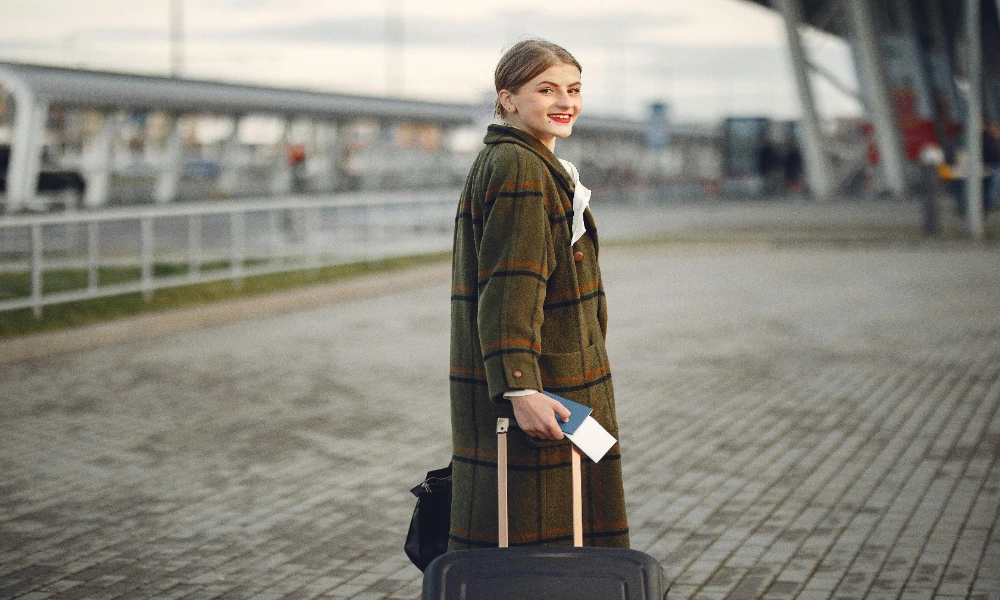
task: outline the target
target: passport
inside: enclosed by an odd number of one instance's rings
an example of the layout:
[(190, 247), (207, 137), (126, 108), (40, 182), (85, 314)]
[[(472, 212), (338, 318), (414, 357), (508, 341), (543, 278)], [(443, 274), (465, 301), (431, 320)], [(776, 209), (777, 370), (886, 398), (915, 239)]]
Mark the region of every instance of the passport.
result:
[(555, 394), (543, 391), (542, 393), (558, 401), (571, 412), (569, 420), (565, 423), (557, 414), (556, 418), (561, 430), (566, 434), (573, 434), (582, 425), (584, 421), (592, 412), (592, 408), (586, 406)]
[(595, 462), (599, 462), (611, 447), (618, 441), (594, 419), (590, 416), (592, 412), (591, 408), (554, 394), (547, 392), (542, 392), (548, 396), (558, 401), (572, 412), (568, 422), (563, 423), (557, 415), (556, 419), (565, 435), (585, 454)]

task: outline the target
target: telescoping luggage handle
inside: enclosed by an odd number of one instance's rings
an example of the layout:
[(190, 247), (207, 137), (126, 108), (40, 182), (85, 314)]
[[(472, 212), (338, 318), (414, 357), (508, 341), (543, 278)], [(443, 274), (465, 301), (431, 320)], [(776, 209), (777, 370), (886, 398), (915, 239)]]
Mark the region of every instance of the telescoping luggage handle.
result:
[[(499, 418), (497, 422), (498, 483), (498, 519), (499, 547), (509, 547), (508, 487), (507, 478), (507, 442), (506, 435), (509, 428), (509, 418)], [(581, 452), (575, 445), (571, 444), (572, 488), (573, 539), (575, 547), (582, 547), (583, 543), (582, 520), (582, 495)]]

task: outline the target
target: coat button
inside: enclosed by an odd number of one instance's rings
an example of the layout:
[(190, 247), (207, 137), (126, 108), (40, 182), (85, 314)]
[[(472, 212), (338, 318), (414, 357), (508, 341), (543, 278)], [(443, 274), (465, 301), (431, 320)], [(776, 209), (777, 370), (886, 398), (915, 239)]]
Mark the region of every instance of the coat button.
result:
[(522, 375), (521, 371), (516, 370), (512, 373), (515, 378), (518, 378), (522, 376)]
[(584, 257), (584, 254), (580, 251), (576, 251), (573, 256), (574, 260), (574, 261), (578, 263), (583, 261)]

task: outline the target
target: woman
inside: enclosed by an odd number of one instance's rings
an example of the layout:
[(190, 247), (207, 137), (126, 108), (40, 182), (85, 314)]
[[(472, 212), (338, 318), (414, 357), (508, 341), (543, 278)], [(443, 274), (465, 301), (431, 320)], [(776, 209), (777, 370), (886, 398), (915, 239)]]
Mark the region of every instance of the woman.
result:
[[(555, 157), (555, 139), (569, 136), (581, 109), (580, 64), (562, 47), (538, 39), (515, 44), (501, 59), (496, 70), (496, 112), (504, 124), (489, 126), (483, 147), (469, 173), (458, 208), (453, 254), (451, 353), (451, 406), (453, 437), (453, 496), (449, 550), (497, 545), (497, 477), (496, 418), (511, 417), (516, 424), (508, 435), (510, 545), (572, 544), (570, 441), (564, 438), (555, 417), (566, 419), (569, 411), (540, 391), (549, 391), (593, 408), (592, 416), (617, 439), (618, 433), (610, 371), (604, 343), (607, 311), (598, 262), (597, 236), (591, 213), (585, 207), (590, 192), (581, 186), (574, 166)], [(583, 493), (584, 544), (598, 546), (629, 547), (618, 444), (598, 464), (584, 458)]]

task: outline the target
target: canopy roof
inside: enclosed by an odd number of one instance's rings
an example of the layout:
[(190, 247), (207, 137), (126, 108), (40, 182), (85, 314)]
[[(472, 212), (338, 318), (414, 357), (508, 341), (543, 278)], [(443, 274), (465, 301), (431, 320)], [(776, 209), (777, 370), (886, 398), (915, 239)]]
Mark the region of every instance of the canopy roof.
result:
[[(803, 18), (806, 23), (836, 36), (847, 38), (850, 34), (848, 21), (843, 12), (844, 8), (842, 0), (800, 0)], [(938, 9), (946, 27), (950, 34), (954, 36), (961, 21), (962, 2), (938, 1)], [(774, 0), (746, 0), (763, 7), (779, 11), (779, 7), (775, 5)], [(891, 3), (881, 2), (875, 2), (871, 4), (875, 10), (892, 11)], [(923, 3), (916, 1), (913, 6), (916, 11), (924, 11)]]
[[(409, 121), (453, 125), (472, 125), (488, 119), (481, 104), (443, 103), (404, 99), (288, 89), (203, 80), (4, 62), (0, 61), (0, 87), (15, 93), (28, 93), (34, 99), (62, 106), (113, 109), (141, 109), (215, 113), (236, 115), (255, 113), (307, 116), (335, 121), (370, 117), (382, 121)], [(583, 114), (577, 123), (576, 132), (592, 135), (623, 135), (629, 137), (641, 137), (649, 126), (645, 120)], [(694, 125), (675, 127), (675, 134), (696, 136), (715, 135), (705, 127)]]
[(439, 103), (413, 100), (286, 89), (201, 80), (0, 62), (0, 86), (12, 90), (24, 90), (51, 103), (66, 106), (85, 106), (105, 108), (137, 108), (232, 114), (265, 113), (304, 115), (331, 119), (372, 118), (387, 120), (400, 119), (448, 124), (474, 123), (477, 117), (474, 105)]

